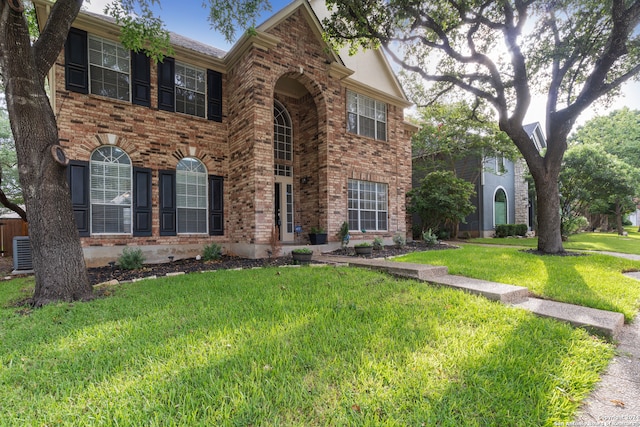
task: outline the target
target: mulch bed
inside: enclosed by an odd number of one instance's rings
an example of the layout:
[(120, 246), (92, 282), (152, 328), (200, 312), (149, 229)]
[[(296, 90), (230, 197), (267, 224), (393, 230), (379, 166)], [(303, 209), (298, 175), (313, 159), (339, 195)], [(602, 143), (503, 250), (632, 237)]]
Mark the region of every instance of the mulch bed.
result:
[[(121, 282), (155, 276), (160, 277), (171, 273), (182, 272), (186, 273), (230, 269), (245, 269), (276, 266), (291, 265), (295, 263), (290, 255), (275, 258), (251, 259), (223, 255), (221, 259), (216, 261), (204, 261), (193, 258), (183, 259), (161, 264), (149, 264), (138, 270), (122, 270), (116, 266), (112, 267), (108, 266), (88, 269), (89, 281), (93, 285), (114, 280)], [(400, 248), (393, 246), (386, 246), (379, 250), (373, 251), (372, 255), (361, 257), (372, 258), (388, 258), (416, 251), (452, 249), (458, 247), (441, 243), (433, 246), (428, 246), (422, 242), (413, 241)], [(340, 249), (324, 255), (351, 256), (356, 256), (353, 247)]]

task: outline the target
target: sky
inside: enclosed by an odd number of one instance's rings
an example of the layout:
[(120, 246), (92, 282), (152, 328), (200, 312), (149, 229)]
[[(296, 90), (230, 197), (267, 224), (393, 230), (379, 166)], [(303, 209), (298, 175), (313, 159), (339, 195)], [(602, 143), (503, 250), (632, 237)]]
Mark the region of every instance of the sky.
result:
[[(155, 7), (157, 13), (163, 20), (167, 29), (179, 34), (227, 51), (231, 48), (232, 44), (226, 42), (222, 36), (211, 29), (207, 17), (209, 11), (202, 6), (203, 0), (161, 0), (159, 7)], [(617, 98), (607, 107), (593, 105), (579, 117), (574, 129), (583, 124), (590, 119), (598, 115), (605, 115), (609, 112), (626, 106), (632, 109), (640, 110), (640, 82), (626, 83), (622, 88), (621, 95)], [(532, 104), (525, 119), (525, 123), (540, 121), (544, 129), (545, 96), (539, 96), (532, 99)], [(292, 0), (270, 0), (272, 8), (270, 12), (263, 13), (256, 23), (258, 25), (272, 15), (289, 4)], [(84, 7), (93, 12), (103, 13), (104, 7), (112, 0), (85, 0)], [(243, 33), (239, 31), (235, 36), (239, 36)]]

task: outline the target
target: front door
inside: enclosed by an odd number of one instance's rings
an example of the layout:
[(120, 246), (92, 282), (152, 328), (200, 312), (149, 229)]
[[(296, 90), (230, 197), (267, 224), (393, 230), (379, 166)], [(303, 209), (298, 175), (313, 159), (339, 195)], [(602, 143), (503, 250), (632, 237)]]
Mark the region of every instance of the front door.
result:
[(280, 241), (285, 242), (290, 242), (294, 241), (294, 221), (293, 198), (293, 179), (289, 176), (275, 176), (274, 191), (274, 201), (275, 223), (278, 228)]

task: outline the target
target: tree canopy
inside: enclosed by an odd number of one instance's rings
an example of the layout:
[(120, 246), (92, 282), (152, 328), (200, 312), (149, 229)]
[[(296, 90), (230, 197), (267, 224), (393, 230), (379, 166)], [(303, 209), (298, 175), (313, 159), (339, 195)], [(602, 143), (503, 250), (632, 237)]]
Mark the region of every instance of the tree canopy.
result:
[[(438, 0), (427, 2), (415, 0), (378, 0), (363, 2), (356, 0), (328, 0), (335, 14), (324, 22), (331, 39), (345, 42), (352, 48), (369, 48), (380, 44), (403, 69), (417, 74), (423, 81), (432, 83), (433, 98), (455, 89), (486, 101), (495, 109), (499, 126), (511, 139), (526, 161), (536, 186), (538, 205), (538, 249), (544, 253), (563, 252), (560, 225), (560, 206), (557, 182), (567, 144), (567, 138), (578, 116), (590, 105), (599, 99), (616, 95), (621, 84), (640, 73), (640, 0), (559, 0), (552, 2), (537, 0), (466, 1)], [(529, 109), (533, 91), (546, 93), (546, 122), (547, 150), (540, 154), (523, 127), (523, 120)]]

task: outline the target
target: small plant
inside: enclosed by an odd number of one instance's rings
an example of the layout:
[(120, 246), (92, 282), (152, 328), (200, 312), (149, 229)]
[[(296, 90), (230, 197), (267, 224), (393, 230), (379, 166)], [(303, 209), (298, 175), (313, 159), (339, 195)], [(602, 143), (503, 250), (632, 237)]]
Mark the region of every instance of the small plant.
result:
[(429, 229), (423, 233), (422, 236), (423, 241), (429, 246), (434, 246), (438, 241), (438, 237), (434, 232), (433, 234), (432, 229)]
[(398, 233), (393, 236), (393, 241), (396, 246), (400, 248), (405, 246), (406, 244), (406, 239), (404, 235), (399, 233)]
[(125, 270), (133, 270), (140, 269), (143, 265), (144, 259), (145, 259), (140, 248), (124, 248), (122, 253), (118, 259), (118, 263), (119, 267)]
[(205, 246), (203, 250), (202, 259), (205, 261), (219, 260), (222, 255), (222, 250), (221, 246), (215, 243), (210, 244)]
[(370, 247), (373, 245), (369, 242), (362, 242), (357, 244), (353, 245), (356, 247)]
[(374, 238), (373, 245), (373, 249), (376, 250), (382, 250), (383, 248), (383, 242), (384, 244), (382, 237), (378, 236)]
[(324, 234), (327, 232), (321, 227), (311, 227), (310, 232), (312, 234)]
[(309, 248), (297, 248), (295, 249), (294, 249), (290, 252), (297, 254), (309, 254), (314, 252)]
[(343, 222), (338, 233), (338, 236), (340, 240), (341, 244), (343, 248), (347, 246), (350, 240), (349, 225), (347, 221), (346, 221), (344, 222)]

